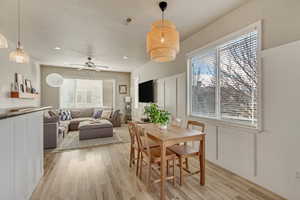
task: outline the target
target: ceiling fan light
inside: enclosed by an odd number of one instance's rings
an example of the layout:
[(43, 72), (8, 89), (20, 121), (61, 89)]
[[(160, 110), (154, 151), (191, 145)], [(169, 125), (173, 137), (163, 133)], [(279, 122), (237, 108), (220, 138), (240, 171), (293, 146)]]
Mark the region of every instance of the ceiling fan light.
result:
[(16, 47), (18, 48), (14, 51), (10, 53), (9, 57), (10, 61), (20, 64), (25, 64), (29, 63), (29, 59), (30, 61), (28, 54), (20, 47)]
[(0, 35), (0, 48), (8, 48), (8, 42), (6, 38), (1, 34)]

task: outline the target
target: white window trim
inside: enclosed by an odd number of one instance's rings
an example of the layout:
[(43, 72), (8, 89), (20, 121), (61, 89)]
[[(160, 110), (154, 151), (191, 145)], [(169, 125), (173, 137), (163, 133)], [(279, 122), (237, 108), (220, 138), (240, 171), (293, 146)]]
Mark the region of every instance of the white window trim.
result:
[(139, 76), (138, 76), (134, 78), (134, 109), (138, 109), (139, 107)]
[[(116, 81), (115, 79), (111, 79), (111, 80), (113, 84), (113, 102), (112, 109), (116, 109)], [(58, 108), (61, 109), (65, 109), (61, 107), (62, 97), (60, 94), (61, 94), (61, 88), (59, 88), (58, 91), (59, 95)], [(101, 93), (102, 98), (101, 102), (102, 106), (101, 104), (100, 108), (104, 108), (105, 106), (103, 104), (103, 94), (104, 96), (103, 91), (103, 87)], [(72, 79), (79, 80), (77, 79), (86, 80), (98, 80), (98, 79), (91, 79), (75, 78), (65, 78), (68, 79)], [(99, 78), (100, 81), (104, 81), (106, 79), (100, 80)]]
[[(250, 25), (236, 32), (230, 34), (222, 38), (208, 44), (191, 52), (186, 54), (187, 62), (187, 114), (188, 118), (195, 118), (203, 120), (209, 123), (215, 124), (217, 126), (223, 126), (236, 127), (244, 129), (248, 129), (255, 132), (262, 132), (263, 128), (262, 123), (263, 125), (262, 113), (263, 109), (262, 104), (263, 103), (262, 98), (262, 60), (261, 62), (262, 56), (262, 21), (259, 21)], [(203, 54), (213, 48), (216, 48), (221, 45), (227, 42), (247, 33), (253, 30), (258, 30), (257, 63), (257, 77), (258, 81), (257, 88), (257, 126), (255, 127), (250, 125), (246, 125), (241, 123), (227, 120), (207, 117), (208, 116), (194, 115), (191, 111), (191, 93), (192, 95), (191, 88), (191, 58), (196, 55)], [(219, 74), (216, 75), (219, 76)], [(217, 101), (218, 103), (218, 98)]]

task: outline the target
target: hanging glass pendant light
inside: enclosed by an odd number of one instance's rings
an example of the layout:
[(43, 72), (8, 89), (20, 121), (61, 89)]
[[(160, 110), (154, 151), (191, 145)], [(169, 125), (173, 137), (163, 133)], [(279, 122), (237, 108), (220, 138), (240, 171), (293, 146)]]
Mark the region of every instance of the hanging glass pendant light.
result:
[(176, 31), (176, 26), (170, 21), (164, 19), (164, 11), (166, 10), (167, 6), (167, 2), (163, 1), (159, 2), (159, 6), (162, 12), (162, 19), (153, 23), (152, 26), (151, 30), (152, 31), (147, 34), (147, 52), (150, 56), (152, 61), (161, 62), (166, 62), (171, 61), (175, 59), (177, 54), (179, 51), (179, 34), (177, 30)]
[(10, 61), (15, 62), (21, 64), (29, 63), (29, 59), (30, 61), (28, 54), (26, 53), (21, 45), (20, 39), (21, 33), (21, 23), (20, 6), (20, 0), (18, 0), (18, 39), (17, 46), (16, 50), (10, 53), (9, 57)]
[(8, 48), (8, 43), (6, 38), (1, 34), (0, 35), (0, 48)]

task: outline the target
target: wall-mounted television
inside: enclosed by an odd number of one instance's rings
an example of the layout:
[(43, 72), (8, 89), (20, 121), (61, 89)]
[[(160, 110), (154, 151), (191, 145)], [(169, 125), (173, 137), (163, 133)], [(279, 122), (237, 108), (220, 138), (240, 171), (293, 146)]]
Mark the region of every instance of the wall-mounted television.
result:
[(149, 81), (142, 83), (139, 84), (139, 102), (144, 103), (153, 103), (154, 101), (154, 81), (152, 80), (150, 81)]

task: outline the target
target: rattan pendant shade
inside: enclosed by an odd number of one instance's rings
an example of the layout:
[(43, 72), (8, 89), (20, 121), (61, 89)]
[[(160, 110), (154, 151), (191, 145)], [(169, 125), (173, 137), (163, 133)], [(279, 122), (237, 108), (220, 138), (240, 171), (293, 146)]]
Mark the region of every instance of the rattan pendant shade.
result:
[(167, 62), (171, 61), (175, 59), (177, 54), (179, 51), (179, 33), (176, 29), (176, 27), (171, 21), (167, 20), (164, 19), (164, 11), (166, 10), (167, 6), (167, 2), (163, 1), (159, 2), (159, 6), (162, 12), (162, 19), (153, 23), (151, 29), (151, 30), (147, 35), (147, 52), (152, 60), (158, 62)]
[(151, 33), (150, 31), (147, 35), (147, 51), (151, 58), (151, 60), (158, 62), (166, 62), (171, 61), (175, 59), (177, 54), (179, 51), (179, 34), (174, 24), (171, 22), (167, 20), (160, 20), (153, 23), (152, 26)]

